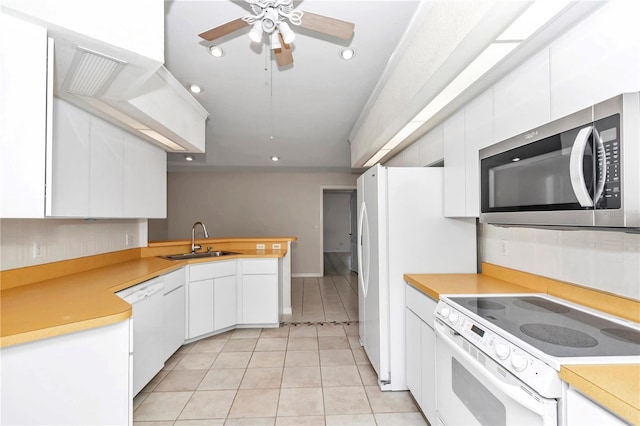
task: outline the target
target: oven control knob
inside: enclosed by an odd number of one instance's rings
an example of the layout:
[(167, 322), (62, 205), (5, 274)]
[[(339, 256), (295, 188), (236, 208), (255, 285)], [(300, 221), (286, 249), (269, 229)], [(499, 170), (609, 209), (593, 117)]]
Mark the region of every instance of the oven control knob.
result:
[(457, 312), (454, 311), (449, 315), (448, 319), (451, 324), (456, 324), (459, 316)]
[(448, 307), (443, 307), (440, 312), (441, 316), (446, 319), (449, 315), (451, 311), (450, 310)]
[(526, 357), (520, 354), (514, 354), (511, 359), (511, 363), (516, 372), (520, 372), (524, 371), (526, 369), (528, 362)]
[(495, 347), (495, 351), (496, 355), (500, 360), (504, 360), (508, 358), (510, 354), (510, 348), (507, 344), (503, 343), (497, 343)]

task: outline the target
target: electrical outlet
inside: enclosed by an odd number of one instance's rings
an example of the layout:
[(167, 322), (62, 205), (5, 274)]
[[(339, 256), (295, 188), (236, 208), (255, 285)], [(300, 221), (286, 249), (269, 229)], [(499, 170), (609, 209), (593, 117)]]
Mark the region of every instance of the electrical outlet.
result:
[(500, 240), (500, 251), (501, 255), (506, 256), (508, 256), (508, 244), (506, 240)]
[(275, 244), (272, 244), (272, 248), (273, 250), (277, 250), (281, 249), (281, 244), (277, 243), (273, 243)]
[(134, 245), (134, 235), (132, 234), (126, 234), (125, 237), (125, 245), (129, 247)]
[(43, 257), (43, 254), (42, 243), (38, 242), (33, 242), (32, 253), (32, 257), (35, 258), (39, 258)]
[(256, 249), (259, 250), (264, 250), (265, 248), (265, 244), (256, 244)]

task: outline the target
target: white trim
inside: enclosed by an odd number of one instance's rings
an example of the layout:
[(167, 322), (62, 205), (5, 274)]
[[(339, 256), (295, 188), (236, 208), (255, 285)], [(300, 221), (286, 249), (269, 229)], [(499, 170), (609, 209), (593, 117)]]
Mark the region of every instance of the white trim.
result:
[(315, 277), (313, 278), (323, 277), (323, 274), (321, 273), (292, 273), (292, 278), (296, 278)]

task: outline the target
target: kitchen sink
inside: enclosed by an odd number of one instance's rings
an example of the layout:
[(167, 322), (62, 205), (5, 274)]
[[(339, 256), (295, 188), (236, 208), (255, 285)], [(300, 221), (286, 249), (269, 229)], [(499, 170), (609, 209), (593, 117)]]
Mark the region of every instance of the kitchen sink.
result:
[(172, 255), (160, 256), (160, 257), (171, 260), (183, 260), (203, 258), (212, 258), (240, 254), (240, 253), (228, 251), (223, 251), (219, 250), (217, 251), (212, 251), (192, 253), (176, 254)]

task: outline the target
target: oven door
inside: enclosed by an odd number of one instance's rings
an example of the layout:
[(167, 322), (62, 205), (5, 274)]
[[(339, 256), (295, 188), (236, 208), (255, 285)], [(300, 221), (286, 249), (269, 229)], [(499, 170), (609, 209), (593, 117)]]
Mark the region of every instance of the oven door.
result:
[(437, 416), (442, 425), (490, 425), (494, 426), (519, 425), (534, 425), (557, 426), (557, 400), (543, 398), (473, 346), (469, 342), (437, 319), (435, 323), (436, 339), (436, 360)]

